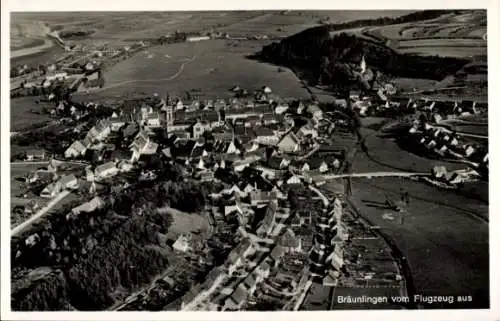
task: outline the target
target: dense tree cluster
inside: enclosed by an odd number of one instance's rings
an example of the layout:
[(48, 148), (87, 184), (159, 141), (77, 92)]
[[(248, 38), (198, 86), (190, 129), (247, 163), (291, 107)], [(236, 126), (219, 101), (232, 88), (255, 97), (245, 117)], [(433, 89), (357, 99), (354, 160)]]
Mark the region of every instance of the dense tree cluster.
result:
[(59, 36), (64, 39), (79, 37), (84, 37), (92, 34), (96, 31), (92, 30), (62, 30), (64, 31), (59, 31)]
[[(368, 65), (385, 74), (395, 76), (440, 80), (450, 74), (454, 74), (470, 61), (470, 60), (450, 57), (426, 56), (399, 53), (381, 42), (342, 33), (333, 37), (329, 36), (331, 31), (370, 25), (387, 25), (435, 18), (445, 13), (445, 11), (428, 10), (414, 13), (398, 18), (383, 18), (371, 20), (361, 20), (342, 24), (314, 27), (292, 36), (264, 47), (255, 57), (270, 62), (290, 67), (301, 73), (301, 75), (313, 84), (319, 81), (329, 84), (336, 83), (336, 87), (348, 86), (355, 80), (364, 90), (371, 82), (355, 79), (357, 75), (352, 72), (353, 64), (358, 65), (361, 58), (364, 55)], [(376, 73), (371, 77), (371, 81), (375, 81)]]
[(55, 272), (50, 274), (37, 282), (30, 288), (24, 289), (12, 295), (12, 310), (17, 311), (57, 311), (66, 310), (69, 305), (67, 300), (68, 286), (65, 278), (63, 274), (59, 272)]

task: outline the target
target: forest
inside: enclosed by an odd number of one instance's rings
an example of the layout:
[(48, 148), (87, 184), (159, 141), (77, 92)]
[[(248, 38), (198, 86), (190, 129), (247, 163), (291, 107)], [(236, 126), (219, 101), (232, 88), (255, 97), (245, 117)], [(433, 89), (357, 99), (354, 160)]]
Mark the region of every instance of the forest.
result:
[[(57, 310), (68, 306), (84, 311), (105, 309), (114, 303), (113, 291), (120, 288), (131, 291), (148, 282), (169, 265), (168, 258), (150, 246), (160, 246), (159, 239), (167, 233), (172, 221), (170, 214), (156, 211), (159, 206), (170, 206), (188, 212), (200, 211), (207, 201), (209, 193), (218, 187), (214, 185), (183, 182), (173, 184), (169, 181), (159, 183), (141, 182), (125, 189), (112, 188), (105, 207), (89, 213), (83, 213), (76, 216), (58, 215), (51, 216), (35, 231), (11, 243), (13, 282), (25, 278), (26, 272), (39, 268), (49, 268), (55, 271), (22, 287), (13, 286), (12, 310)], [(69, 212), (68, 207), (62, 212)]]

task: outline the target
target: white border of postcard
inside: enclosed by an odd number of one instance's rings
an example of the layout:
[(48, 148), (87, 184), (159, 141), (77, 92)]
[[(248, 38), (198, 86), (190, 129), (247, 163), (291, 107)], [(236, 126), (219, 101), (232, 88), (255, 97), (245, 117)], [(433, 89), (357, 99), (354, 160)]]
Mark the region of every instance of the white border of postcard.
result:
[[(369, 0), (329, 1), (314, 0), (289, 2), (284, 0), (223, 1), (219, 0), (206, 1), (186, 0), (178, 2), (156, 0), (128, 1), (98, 0), (87, 0), (78, 2), (58, 0), (22, 0), (6, 0), (1, 2), (2, 57), (1, 64), (2, 75), (1, 134), (1, 221), (1, 319), (10, 320), (164, 320), (297, 320), (302, 319), (343, 320), (350, 319), (358, 320), (500, 320), (499, 254), (499, 218), (496, 211), (500, 209), (500, 200), (493, 195), (500, 195), (496, 189), (499, 183), (500, 173), (495, 165), (491, 167), (490, 178), (490, 214), (490, 298), (491, 308), (487, 310), (379, 311), (368, 310), (358, 311), (301, 312), (118, 312), (10, 312), (10, 235), (9, 231), (10, 211), (10, 134), (9, 75), (10, 11), (118, 11), (233, 10), (310, 9), (357, 9), (361, 10), (388, 9), (487, 9), (488, 24), (489, 112), (490, 123), (495, 124), (495, 120), (500, 120), (499, 45), (499, 26), (500, 0), (451, 0), (445, 1), (425, 0), (413, 1), (383, 0), (373, 1)], [(490, 157), (494, 164), (500, 162), (499, 149), (490, 148)], [(489, 135), (492, 141), (499, 136), (499, 127), (491, 126)]]

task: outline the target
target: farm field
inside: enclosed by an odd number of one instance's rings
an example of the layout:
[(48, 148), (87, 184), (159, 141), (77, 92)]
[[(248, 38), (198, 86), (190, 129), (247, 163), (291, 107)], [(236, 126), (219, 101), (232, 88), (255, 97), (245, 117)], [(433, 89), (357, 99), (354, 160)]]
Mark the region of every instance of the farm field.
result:
[[(181, 95), (193, 89), (200, 89), (196, 93), (200, 99), (212, 99), (233, 97), (229, 91), (235, 84), (252, 91), (264, 85), (270, 86), (276, 94), (282, 97), (309, 98), (309, 93), (302, 86), (299, 79), (289, 70), (282, 68), (282, 72), (278, 72), (278, 67), (248, 59), (245, 56), (256, 51), (261, 47), (261, 43), (256, 41), (242, 42), (226, 40), (215, 40), (193, 43), (183, 43), (167, 45), (150, 49), (149, 53), (154, 57), (149, 59), (147, 54), (140, 54), (128, 60), (121, 61), (105, 73), (106, 85), (102, 90), (87, 94), (77, 94), (91, 99), (122, 95), (133, 92), (158, 93), (162, 95), (168, 93), (172, 95)], [(164, 56), (168, 54), (171, 58)]]
[[(18, 131), (29, 128), (35, 124), (43, 123), (51, 120), (48, 114), (43, 114), (42, 111), (44, 107), (53, 107), (52, 105), (46, 102), (41, 102), (38, 104), (35, 103), (36, 97), (21, 97), (19, 98), (11, 99), (10, 101), (11, 105), (10, 109), (11, 113), (10, 122), (11, 120), (11, 131)], [(33, 113), (33, 111), (37, 113)]]
[[(352, 181), (353, 201), (362, 215), (378, 226), (392, 239), (407, 258), (417, 293), (424, 295), (458, 295), (466, 293), (474, 298), (469, 307), (487, 307), (488, 297), (488, 268), (489, 264), (488, 251), (488, 223), (480, 217), (486, 218), (488, 214), (488, 207), (487, 203), (448, 191), (443, 190), (418, 182), (393, 178), (369, 179), (356, 179)], [(410, 193), (410, 204), (403, 224), (398, 220), (387, 220), (382, 217), (386, 211), (365, 205), (365, 200), (383, 202), (386, 196), (397, 200), (401, 187)]]
[(434, 19), (416, 22), (396, 24), (384, 26), (362, 27), (333, 31), (331, 35), (337, 34), (343, 32), (348, 32), (361, 37), (366, 37), (370, 39), (384, 43), (396, 50), (403, 53), (409, 53), (425, 55), (435, 55), (457, 57), (466, 57), (486, 55), (487, 51), (486, 46), (486, 42), (483, 37), (486, 33), (486, 11), (477, 10), (477, 11), (455, 14), (447, 14)]

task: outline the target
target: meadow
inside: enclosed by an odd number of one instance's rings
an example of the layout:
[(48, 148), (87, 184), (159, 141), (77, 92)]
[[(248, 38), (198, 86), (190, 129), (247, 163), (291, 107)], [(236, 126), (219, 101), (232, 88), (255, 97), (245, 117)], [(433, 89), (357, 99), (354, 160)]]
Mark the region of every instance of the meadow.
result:
[(10, 111), (11, 115), (10, 119), (11, 125), (11, 131), (19, 131), (30, 127), (36, 124), (44, 123), (51, 120), (48, 114), (42, 113), (43, 108), (51, 108), (55, 106), (46, 102), (42, 102), (36, 103), (37, 97), (21, 97), (19, 98), (11, 99), (10, 102), (11, 106)]
[[(488, 205), (482, 202), (454, 192), (441, 190), (423, 183), (395, 178), (369, 179), (354, 179), (352, 183), (353, 201), (363, 215), (376, 225), (380, 226), (395, 243), (407, 258), (417, 293), (428, 295), (459, 295), (465, 293), (473, 296), (474, 300), (468, 307), (487, 307), (489, 266), (488, 247), (488, 223), (484, 219), (488, 214)], [(403, 224), (398, 220), (387, 220), (383, 218), (384, 211), (367, 205), (364, 201), (384, 202), (386, 195), (393, 199), (399, 199), (401, 187), (410, 193), (410, 203)]]
[(100, 99), (107, 96), (117, 96), (135, 92), (156, 93), (163, 95), (167, 93), (176, 96), (182, 96), (187, 91), (192, 91), (201, 99), (229, 98), (233, 96), (228, 90), (236, 85), (251, 91), (258, 89), (264, 85), (270, 86), (276, 94), (282, 97), (309, 98), (309, 94), (306, 89), (302, 87), (300, 80), (288, 69), (282, 68), (278, 72), (278, 67), (248, 59), (245, 56), (256, 51), (261, 47), (262, 42), (254, 41), (211, 40), (193, 43), (182, 43), (160, 46), (152, 48), (146, 53), (141, 53), (130, 59), (120, 62), (105, 72), (106, 86), (101, 90), (87, 94), (81, 93), (77, 95)]

